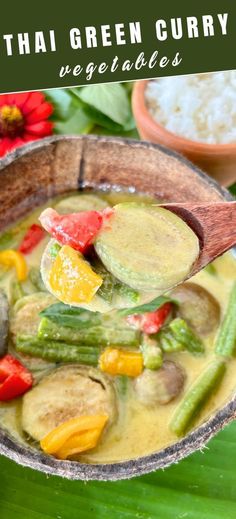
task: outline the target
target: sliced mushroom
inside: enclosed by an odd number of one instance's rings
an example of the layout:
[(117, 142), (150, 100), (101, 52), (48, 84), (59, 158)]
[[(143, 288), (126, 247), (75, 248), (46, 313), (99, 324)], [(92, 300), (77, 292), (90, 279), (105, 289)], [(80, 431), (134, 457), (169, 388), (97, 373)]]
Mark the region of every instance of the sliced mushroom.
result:
[(59, 368), (52, 372), (41, 380), (33, 389), (24, 395), (22, 409), (22, 426), (23, 430), (36, 440), (40, 440), (53, 429), (62, 423), (72, 418), (84, 415), (101, 414), (107, 414), (109, 417), (109, 425), (115, 420), (116, 412), (115, 392), (108, 378), (95, 368), (84, 367), (77, 365), (67, 365)]
[(171, 361), (164, 361), (164, 362), (161, 368), (155, 371), (153, 370), (145, 369), (141, 375), (135, 379), (134, 384), (135, 391), (138, 399), (140, 401), (145, 405), (150, 406), (154, 406), (157, 404), (163, 405), (168, 403), (179, 395), (183, 388), (185, 380), (185, 374), (182, 367)]
[[(40, 311), (56, 302), (56, 299), (50, 294), (43, 292), (38, 292), (24, 297), (17, 302), (10, 320), (10, 333), (13, 345), (15, 344), (17, 335), (36, 335), (40, 321), (40, 317), (39, 315)], [(41, 370), (49, 368), (53, 368), (54, 364), (39, 358), (36, 358), (16, 352), (13, 353), (31, 370)]]
[(178, 313), (199, 335), (206, 335), (215, 330), (219, 324), (220, 320), (220, 307), (218, 302), (212, 294), (198, 284), (189, 282), (176, 287), (171, 295), (179, 301)]
[(37, 331), (40, 320), (39, 313), (45, 308), (56, 302), (56, 299), (50, 294), (43, 292), (38, 292), (27, 296), (26, 296), (19, 300), (15, 306), (15, 310), (11, 319), (10, 324), (10, 331), (14, 343), (16, 335), (34, 335)]

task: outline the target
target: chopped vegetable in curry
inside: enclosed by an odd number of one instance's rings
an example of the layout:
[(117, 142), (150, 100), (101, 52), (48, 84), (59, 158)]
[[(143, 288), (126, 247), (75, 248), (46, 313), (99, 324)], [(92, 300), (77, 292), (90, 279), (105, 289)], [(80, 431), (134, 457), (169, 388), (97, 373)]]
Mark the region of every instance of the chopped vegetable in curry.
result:
[(198, 239), (183, 221), (168, 211), (139, 196), (109, 193), (74, 193), (52, 201), (49, 207), (41, 208), (0, 235), (0, 424), (24, 443), (28, 443), (54, 457), (93, 463), (117, 462), (148, 454), (172, 444), (208, 418), (228, 401), (235, 390), (236, 348), (236, 263), (230, 251), (189, 281), (181, 283), (188, 275), (199, 251)]

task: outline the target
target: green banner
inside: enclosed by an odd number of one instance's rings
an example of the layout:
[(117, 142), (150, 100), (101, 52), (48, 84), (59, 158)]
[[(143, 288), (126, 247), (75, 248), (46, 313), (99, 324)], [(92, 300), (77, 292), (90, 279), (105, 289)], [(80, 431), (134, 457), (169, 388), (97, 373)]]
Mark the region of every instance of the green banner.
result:
[(71, 0), (63, 2), (54, 1), (27, 2), (23, 0), (14, 5), (10, 1), (1, 6), (0, 33), (0, 66), (1, 72), (0, 93), (9, 92), (121, 81), (212, 71), (232, 69), (236, 68), (236, 3), (231, 0), (201, 0), (193, 2), (166, 0), (160, 1), (146, 0), (142, 2), (120, 0), (115, 3), (110, 1), (90, 2), (82, 2)]

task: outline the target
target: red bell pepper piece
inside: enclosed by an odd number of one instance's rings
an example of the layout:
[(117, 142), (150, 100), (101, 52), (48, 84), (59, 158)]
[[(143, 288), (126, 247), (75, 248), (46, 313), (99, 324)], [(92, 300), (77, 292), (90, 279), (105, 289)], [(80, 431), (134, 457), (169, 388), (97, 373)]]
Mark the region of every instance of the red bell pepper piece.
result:
[(21, 253), (26, 254), (30, 253), (38, 244), (45, 236), (45, 232), (40, 225), (34, 224), (28, 229), (18, 249)]
[(9, 354), (6, 354), (0, 361), (0, 401), (7, 401), (18, 397), (23, 394), (32, 387), (33, 380), (32, 375), (29, 370), (25, 367), (15, 358)]
[(40, 217), (40, 221), (45, 230), (61, 244), (70, 246), (74, 249), (83, 253), (85, 252), (88, 247), (92, 244), (100, 229), (103, 223), (103, 214), (97, 211), (88, 211), (77, 213), (73, 213), (66, 215), (59, 215), (53, 208), (49, 208), (44, 210)]
[(138, 328), (143, 332), (147, 334), (154, 334), (158, 332), (164, 324), (167, 318), (171, 311), (172, 307), (172, 303), (166, 303), (155, 311), (145, 313), (141, 315), (130, 315), (127, 319), (130, 324), (134, 325)]

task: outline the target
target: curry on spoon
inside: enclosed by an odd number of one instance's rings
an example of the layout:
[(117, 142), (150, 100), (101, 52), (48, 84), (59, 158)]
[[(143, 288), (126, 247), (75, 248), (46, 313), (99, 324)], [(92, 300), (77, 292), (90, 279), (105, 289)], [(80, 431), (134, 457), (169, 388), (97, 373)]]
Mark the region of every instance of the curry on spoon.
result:
[[(60, 215), (54, 209), (48, 208), (41, 215), (40, 220), (44, 228), (51, 234), (52, 238), (46, 248), (42, 258), (41, 269), (43, 280), (47, 289), (63, 303), (103, 312), (116, 308), (130, 307), (151, 301), (154, 297), (167, 291), (190, 277), (236, 243), (236, 203), (232, 202), (212, 205), (176, 204), (166, 204), (160, 205), (131, 202), (118, 204), (111, 209), (100, 211), (89, 211)], [(107, 304), (99, 297), (99, 293), (107, 283), (116, 283), (120, 287), (115, 298)]]

